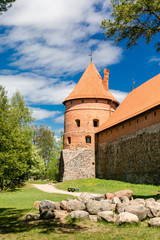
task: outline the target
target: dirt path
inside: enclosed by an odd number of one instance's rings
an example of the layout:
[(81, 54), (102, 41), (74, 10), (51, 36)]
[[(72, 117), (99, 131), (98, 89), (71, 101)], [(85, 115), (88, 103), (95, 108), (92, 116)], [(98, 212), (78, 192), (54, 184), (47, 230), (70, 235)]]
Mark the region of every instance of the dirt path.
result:
[[(81, 195), (82, 192), (70, 192), (62, 190), (60, 190), (56, 188), (55, 188), (53, 184), (52, 185), (46, 184), (33, 184), (31, 185), (38, 189), (45, 192), (52, 193), (64, 194), (76, 196), (79, 197), (77, 196)], [(99, 196), (102, 194), (92, 194), (95, 196)]]
[(76, 196), (78, 197), (81, 193), (82, 192), (70, 192), (62, 190), (57, 189), (53, 186), (55, 185), (43, 184), (33, 184), (31, 185), (38, 189), (45, 192), (51, 193), (66, 194)]

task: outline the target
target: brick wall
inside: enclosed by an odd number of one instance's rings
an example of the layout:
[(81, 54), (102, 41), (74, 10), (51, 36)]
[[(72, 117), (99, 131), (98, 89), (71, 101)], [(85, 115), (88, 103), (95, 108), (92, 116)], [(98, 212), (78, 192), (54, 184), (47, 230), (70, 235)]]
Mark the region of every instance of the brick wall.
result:
[(96, 177), (108, 179), (111, 179), (127, 181), (135, 183), (160, 184), (160, 106), (151, 110), (135, 118), (129, 120), (122, 124), (115, 126), (111, 129), (108, 129), (100, 133), (96, 134)]

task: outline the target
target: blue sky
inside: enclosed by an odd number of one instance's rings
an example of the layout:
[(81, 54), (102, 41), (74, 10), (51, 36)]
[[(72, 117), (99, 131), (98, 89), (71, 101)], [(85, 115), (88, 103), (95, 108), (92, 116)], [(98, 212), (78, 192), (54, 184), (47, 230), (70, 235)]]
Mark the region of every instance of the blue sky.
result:
[(83, 0), (79, 1), (73, 0), (17, 0), (7, 12), (0, 16), (0, 84), (7, 88), (9, 99), (17, 89), (24, 97), (27, 104), (33, 111), (33, 116), (37, 119), (37, 123), (49, 125), (51, 129), (56, 131), (57, 136), (63, 129), (63, 117), (65, 108), (61, 103), (73, 89), (91, 60), (89, 55), (91, 48), (93, 51), (93, 62), (103, 78), (103, 70), (106, 66), (110, 71), (109, 87), (116, 98), (121, 102), (126, 96), (131, 89), (132, 79), (134, 79), (136, 87), (158, 74), (160, 71), (160, 56), (156, 52), (155, 46), (156, 38), (147, 46), (142, 39), (137, 46), (130, 50), (125, 50), (125, 41), (116, 47), (112, 41), (104, 41), (104, 36), (100, 28), (101, 20), (110, 16), (110, 1), (106, 0)]

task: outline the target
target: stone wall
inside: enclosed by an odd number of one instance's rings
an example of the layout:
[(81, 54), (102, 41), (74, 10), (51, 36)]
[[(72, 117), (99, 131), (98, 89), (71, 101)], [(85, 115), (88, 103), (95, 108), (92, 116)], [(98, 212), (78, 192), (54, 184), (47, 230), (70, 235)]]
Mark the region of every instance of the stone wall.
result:
[[(160, 184), (160, 123), (159, 123), (131, 133), (125, 136), (120, 137), (113, 140), (102, 142), (97, 143), (96, 158), (96, 177), (100, 178), (120, 180), (136, 183), (156, 184)], [(98, 138), (99, 134), (95, 137)]]
[(93, 149), (89, 149), (83, 148), (81, 149), (70, 150), (68, 149), (64, 149), (62, 152), (60, 164), (60, 181), (65, 181), (81, 179), (88, 178), (94, 178), (95, 176), (95, 153)]

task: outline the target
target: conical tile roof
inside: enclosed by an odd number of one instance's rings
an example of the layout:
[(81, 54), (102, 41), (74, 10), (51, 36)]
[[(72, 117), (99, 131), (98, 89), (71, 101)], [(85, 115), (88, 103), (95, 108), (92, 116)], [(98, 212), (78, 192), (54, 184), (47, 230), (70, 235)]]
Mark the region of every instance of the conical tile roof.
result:
[(99, 73), (94, 64), (92, 63), (90, 63), (79, 81), (76, 86), (67, 98), (65, 99), (63, 103), (64, 103), (67, 101), (77, 99), (93, 98), (100, 99), (106, 99), (111, 100), (116, 103), (119, 104), (115, 97), (113, 96), (109, 90), (106, 91), (104, 87), (102, 82), (102, 78)]

